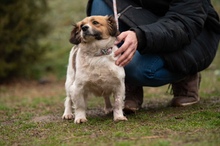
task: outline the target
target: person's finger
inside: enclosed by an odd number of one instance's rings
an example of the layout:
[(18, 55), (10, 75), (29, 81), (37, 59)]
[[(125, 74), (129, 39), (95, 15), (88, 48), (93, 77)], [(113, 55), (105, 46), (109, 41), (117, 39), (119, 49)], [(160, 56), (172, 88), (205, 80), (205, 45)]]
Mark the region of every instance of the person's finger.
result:
[(116, 56), (120, 55), (125, 52), (128, 47), (129, 47), (127, 43), (126, 43), (122, 44), (122, 45), (119, 49), (114, 52), (115, 57)]
[(129, 43), (125, 43), (121, 48), (120, 47), (118, 51), (119, 51), (124, 53), (117, 59), (116, 64), (116, 65), (120, 65), (125, 64), (121, 62), (127, 62), (127, 60), (130, 61), (131, 59), (131, 58), (135, 52), (135, 50), (133, 46), (128, 42)]
[(135, 54), (130, 53), (132, 54), (128, 54), (130, 55), (124, 60), (122, 60), (124, 61), (120, 63), (119, 66), (123, 66), (123, 67), (127, 65), (132, 59), (134, 55)]
[(134, 55), (135, 54), (131, 53), (127, 56), (129, 57), (127, 57), (123, 60), (120, 62), (118, 66), (124, 66), (128, 64), (132, 59)]
[(114, 45), (117, 45), (123, 41), (120, 39), (116, 39), (116, 42), (115, 40)]
[(134, 50), (130, 47), (117, 59), (116, 64), (116, 65), (123, 66), (125, 66), (123, 65), (128, 63), (126, 62), (129, 62), (132, 58), (135, 51), (132, 51)]
[(124, 32), (123, 32), (119, 35), (118, 35), (116, 40), (114, 44), (116, 45), (120, 43), (124, 40), (126, 36)]
[(124, 66), (129, 63), (132, 59), (136, 50), (137, 44), (137, 42), (134, 35), (134, 32), (128, 31), (121, 33), (118, 38), (118, 42), (123, 41), (124, 41), (121, 47), (115, 52), (115, 56), (122, 55), (115, 61), (116, 65), (123, 66)]

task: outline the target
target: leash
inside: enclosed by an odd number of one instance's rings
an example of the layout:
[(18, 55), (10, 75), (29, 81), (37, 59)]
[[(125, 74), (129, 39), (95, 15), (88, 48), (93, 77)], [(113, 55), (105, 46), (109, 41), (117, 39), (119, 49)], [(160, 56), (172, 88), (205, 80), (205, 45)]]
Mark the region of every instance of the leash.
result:
[(113, 0), (113, 6), (114, 16), (116, 23), (118, 31), (119, 29), (118, 17), (117, 10), (117, 5), (116, 0)]

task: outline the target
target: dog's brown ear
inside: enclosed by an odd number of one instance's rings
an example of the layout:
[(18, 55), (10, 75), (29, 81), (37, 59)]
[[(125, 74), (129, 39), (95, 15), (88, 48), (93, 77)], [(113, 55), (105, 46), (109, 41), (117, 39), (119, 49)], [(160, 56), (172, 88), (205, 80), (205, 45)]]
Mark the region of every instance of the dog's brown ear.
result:
[(108, 25), (109, 34), (112, 36), (116, 36), (114, 37), (118, 36), (120, 32), (118, 31), (117, 27), (116, 22), (113, 16), (111, 15), (110, 17), (109, 15), (107, 19)]
[(69, 41), (73, 44), (78, 45), (80, 43), (81, 43), (80, 31), (80, 27), (79, 26), (75, 24), (73, 30), (71, 32), (71, 36)]

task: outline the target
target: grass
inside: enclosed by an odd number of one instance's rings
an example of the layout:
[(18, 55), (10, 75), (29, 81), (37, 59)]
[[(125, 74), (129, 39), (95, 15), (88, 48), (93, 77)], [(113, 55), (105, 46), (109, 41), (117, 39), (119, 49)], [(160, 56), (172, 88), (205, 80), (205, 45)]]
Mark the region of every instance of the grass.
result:
[[(219, 98), (220, 92), (217, 88), (213, 90), (213, 86), (219, 86), (219, 81), (211, 86), (206, 86), (203, 81), (200, 96), (210, 91), (209, 95), (203, 96), (200, 103), (194, 106), (178, 108), (166, 107), (171, 95), (165, 93), (167, 86), (159, 88), (145, 88), (145, 101), (142, 109), (135, 114), (131, 115), (127, 115), (128, 121), (116, 123), (112, 122), (112, 115), (104, 115), (102, 108), (104, 99), (96, 97), (91, 97), (89, 101), (88, 116), (88, 123), (77, 125), (70, 121), (63, 121), (61, 118), (63, 111), (63, 100), (65, 96), (63, 86), (63, 82), (55, 82), (44, 85), (34, 82), (17, 83), (13, 85), (5, 85), (0, 87), (1, 92), (0, 105), (0, 145), (117, 145), (121, 146), (126, 145), (147, 145), (151, 146), (192, 145), (204, 146), (209, 145), (217, 146), (220, 142), (219, 138), (220, 126), (220, 102)], [(209, 70), (203, 72), (204, 77)]]
[[(105, 115), (102, 109), (104, 102), (102, 98), (95, 97), (91, 97), (88, 102), (88, 122), (83, 124), (78, 125), (74, 124), (72, 120), (68, 121), (63, 121), (61, 117), (63, 113), (63, 102), (65, 97), (64, 82), (67, 60), (71, 45), (68, 41), (69, 33), (72, 28), (71, 24), (81, 19), (85, 16), (84, 10), (87, 0), (65, 0), (63, 1), (56, 0), (52, 1), (48, 1), (51, 8), (50, 13), (44, 16), (53, 24), (53, 30), (50, 35), (40, 41), (43, 44), (50, 44), (50, 52), (45, 56), (49, 59), (42, 65), (46, 68), (52, 68), (51, 72), (42, 77), (50, 80), (47, 84), (41, 84), (36, 81), (20, 81), (0, 86), (0, 145), (25, 145), (48, 146), (61, 145), (65, 146), (72, 145), (91, 145), (104, 146), (102, 145), (129, 146), (136, 145), (140, 146), (144, 145), (151, 146), (174, 146), (178, 145), (191, 146), (217, 146), (220, 142), (220, 67), (219, 63), (220, 54), (219, 51), (214, 61), (209, 68), (202, 72), (202, 79), (200, 92), (201, 100), (199, 104), (193, 106), (177, 108), (172, 108), (167, 105), (172, 97), (167, 91), (168, 86), (156, 88), (145, 87), (144, 101), (143, 108), (135, 114), (131, 115), (127, 115), (128, 121), (124, 122), (114, 123), (112, 119), (112, 115)], [(216, 0), (214, 2), (219, 13), (220, 7), (220, 3)]]

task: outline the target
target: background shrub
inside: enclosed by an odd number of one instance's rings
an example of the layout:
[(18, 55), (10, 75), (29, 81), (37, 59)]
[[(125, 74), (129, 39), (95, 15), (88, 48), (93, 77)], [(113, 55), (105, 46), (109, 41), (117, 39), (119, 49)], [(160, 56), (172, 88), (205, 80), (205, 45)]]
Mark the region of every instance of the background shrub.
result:
[(39, 39), (47, 34), (49, 26), (46, 22), (42, 19), (44, 15), (48, 10), (47, 3), (46, 5), (46, 0), (39, 0), (35, 1), (29, 0), (0, 0), (0, 19), (1, 17), (0, 24), (0, 77), (1, 81), (14, 77), (24, 77), (26, 78), (32, 76), (34, 72), (34, 68), (33, 67), (35, 63), (41, 59), (46, 50), (45, 47), (39, 46)]

